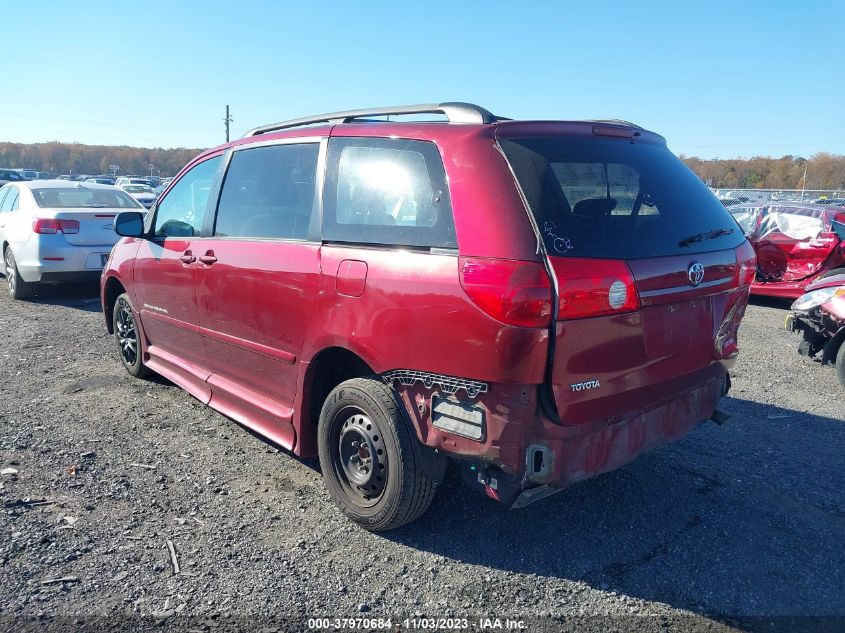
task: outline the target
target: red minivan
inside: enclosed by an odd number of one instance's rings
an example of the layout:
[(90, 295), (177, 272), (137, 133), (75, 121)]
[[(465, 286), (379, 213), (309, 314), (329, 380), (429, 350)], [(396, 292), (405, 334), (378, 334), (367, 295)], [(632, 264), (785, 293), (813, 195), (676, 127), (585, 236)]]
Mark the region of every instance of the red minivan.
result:
[(451, 459), (468, 481), (502, 503), (519, 507), (587, 477), (618, 468), (654, 446), (679, 439), (703, 421), (722, 417), (716, 406), (729, 387), (728, 370), (737, 353), (737, 333), (755, 271), (755, 253), (732, 217), (696, 176), (668, 150), (663, 137), (622, 121), (512, 121), (465, 102), (332, 113), (260, 127), (241, 139), (201, 154), (183, 169), (148, 214), (120, 213), (115, 226), (121, 236), (102, 275), (102, 305), (124, 366), (134, 377), (156, 371), (215, 409), (300, 456), (318, 455), (328, 490), (341, 510), (366, 529), (385, 530), (410, 522), (425, 511)]

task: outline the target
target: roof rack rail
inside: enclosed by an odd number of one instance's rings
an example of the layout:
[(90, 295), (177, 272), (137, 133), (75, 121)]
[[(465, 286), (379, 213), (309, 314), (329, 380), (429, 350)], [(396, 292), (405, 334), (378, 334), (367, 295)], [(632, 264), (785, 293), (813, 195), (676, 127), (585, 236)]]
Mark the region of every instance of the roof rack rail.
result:
[(438, 104), (422, 104), (402, 106), (394, 106), (344, 111), (305, 117), (257, 127), (245, 133), (244, 137), (255, 136), (275, 131), (320, 123), (330, 123), (334, 124), (350, 122), (363, 117), (415, 114), (437, 113), (445, 115), (450, 123), (470, 123), (477, 124), (492, 123), (500, 119), (487, 110), (475, 104), (460, 102), (446, 102)]

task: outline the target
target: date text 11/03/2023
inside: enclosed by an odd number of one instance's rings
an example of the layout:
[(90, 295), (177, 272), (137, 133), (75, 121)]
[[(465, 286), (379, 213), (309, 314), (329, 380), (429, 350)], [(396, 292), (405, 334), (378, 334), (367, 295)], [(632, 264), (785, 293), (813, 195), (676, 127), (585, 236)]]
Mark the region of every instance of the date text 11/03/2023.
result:
[(394, 618), (372, 618), (361, 617), (357, 618), (308, 618), (308, 630), (362, 630), (366, 631), (379, 630), (527, 630), (525, 620), (508, 618), (490, 617), (464, 618), (436, 618), (432, 617)]

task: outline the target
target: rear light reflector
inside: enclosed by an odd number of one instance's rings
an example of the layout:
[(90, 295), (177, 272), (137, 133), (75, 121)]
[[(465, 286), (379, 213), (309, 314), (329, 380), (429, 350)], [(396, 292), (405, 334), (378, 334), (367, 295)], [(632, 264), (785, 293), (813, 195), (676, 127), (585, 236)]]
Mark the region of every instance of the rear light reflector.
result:
[(735, 249), (737, 264), (734, 279), (736, 285), (741, 287), (750, 285), (755, 280), (757, 263), (756, 259), (756, 255), (753, 248), (748, 240), (745, 240), (740, 246)]
[(482, 258), (460, 257), (461, 284), (465, 292), (480, 309), (493, 318), (508, 325), (527, 327), (546, 327), (551, 323), (552, 305), (552, 292), (550, 280), (543, 264), (535, 262)]
[(577, 258), (550, 258), (558, 281), (559, 299), (559, 320), (583, 318), (628, 312), (639, 309), (639, 300), (632, 271), (624, 261)]
[(60, 232), (66, 234), (78, 234), (80, 225), (77, 220), (42, 218), (33, 219), (32, 231), (37, 234), (55, 234)]

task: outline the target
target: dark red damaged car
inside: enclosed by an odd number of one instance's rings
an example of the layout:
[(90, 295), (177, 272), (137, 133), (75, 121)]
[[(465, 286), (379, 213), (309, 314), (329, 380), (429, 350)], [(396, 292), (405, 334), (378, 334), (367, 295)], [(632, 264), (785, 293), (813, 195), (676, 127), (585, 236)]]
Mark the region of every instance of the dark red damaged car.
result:
[(835, 225), (845, 225), (845, 211), (839, 207), (819, 204), (790, 202), (774, 203), (734, 205), (729, 210), (754, 246), (757, 256), (757, 271), (751, 289), (752, 294), (795, 299), (804, 294), (806, 288), (815, 281), (834, 275), (845, 273), (845, 243)]
[(737, 355), (737, 333), (755, 271), (754, 251), (729, 213), (653, 132), (619, 121), (511, 121), (472, 104), (448, 103), (333, 113), (256, 128), (241, 139), (203, 153), (186, 166), (147, 214), (121, 213), (115, 223), (121, 236), (101, 277), (105, 319), (125, 368), (134, 376), (156, 371), (210, 406), (300, 456), (319, 455), (328, 491), (344, 513), (367, 529), (386, 530), (412, 521), (426, 510), (450, 460), (459, 465), (470, 483), (505, 504), (521, 506), (573, 483), (619, 467), (657, 445), (679, 439), (706, 420), (723, 418), (716, 406), (729, 387), (728, 370)]

